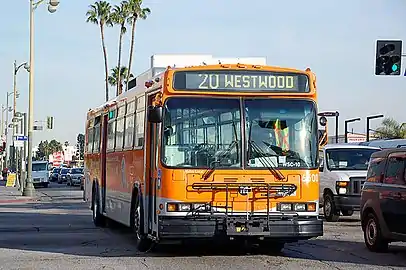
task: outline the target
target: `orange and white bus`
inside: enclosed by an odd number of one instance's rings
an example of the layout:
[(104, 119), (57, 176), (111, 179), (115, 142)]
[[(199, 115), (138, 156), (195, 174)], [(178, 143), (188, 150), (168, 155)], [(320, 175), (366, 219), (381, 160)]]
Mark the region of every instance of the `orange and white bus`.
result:
[(177, 68), (170, 68), (146, 81), (137, 81), (136, 86), (111, 101), (89, 111), (86, 123), (85, 180), (84, 198), (91, 204), (94, 223), (101, 227), (107, 218), (117, 221), (132, 228), (137, 236), (139, 249), (144, 251), (162, 240), (208, 238), (243, 240), (265, 243), (267, 248), (280, 251), (286, 243), (323, 235), (323, 224), (319, 217), (318, 128), (316, 78), (310, 69), (300, 70), (267, 66), (242, 64), (219, 64)]

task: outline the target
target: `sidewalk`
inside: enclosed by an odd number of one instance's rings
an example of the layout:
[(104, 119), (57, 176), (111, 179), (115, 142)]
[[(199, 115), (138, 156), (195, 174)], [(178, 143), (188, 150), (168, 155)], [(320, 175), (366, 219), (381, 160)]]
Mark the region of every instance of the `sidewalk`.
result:
[(39, 197), (28, 197), (22, 196), (21, 192), (19, 191), (17, 187), (5, 187), (6, 181), (0, 181), (0, 204), (20, 203), (25, 202), (35, 201), (39, 200)]

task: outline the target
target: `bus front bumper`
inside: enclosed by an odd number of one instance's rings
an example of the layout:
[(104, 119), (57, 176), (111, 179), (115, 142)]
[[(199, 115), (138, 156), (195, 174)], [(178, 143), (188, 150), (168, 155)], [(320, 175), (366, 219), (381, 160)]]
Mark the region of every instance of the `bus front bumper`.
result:
[(158, 220), (159, 224), (159, 232), (160, 238), (165, 239), (205, 238), (212, 238), (224, 236), (231, 237), (258, 237), (271, 238), (288, 241), (293, 240), (293, 241), (309, 239), (323, 235), (323, 222), (317, 217), (309, 217), (303, 218), (297, 217), (288, 219), (282, 218), (269, 220), (269, 224), (266, 216), (253, 218), (247, 221), (245, 217), (229, 217), (191, 218), (160, 216)]

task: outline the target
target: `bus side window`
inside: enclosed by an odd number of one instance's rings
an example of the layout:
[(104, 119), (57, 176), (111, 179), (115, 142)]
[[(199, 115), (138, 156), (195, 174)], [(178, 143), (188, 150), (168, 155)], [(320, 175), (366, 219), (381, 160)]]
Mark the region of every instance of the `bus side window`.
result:
[(87, 151), (88, 153), (92, 153), (93, 151), (93, 144), (94, 136), (94, 132), (93, 128), (89, 128), (88, 131), (87, 136), (88, 136), (87, 140), (88, 142), (87, 147)]
[(145, 97), (144, 95), (137, 97), (136, 114), (135, 132), (136, 137), (135, 142), (135, 147), (143, 147), (144, 141), (144, 132), (145, 112)]
[(136, 138), (137, 138), (135, 146), (142, 147), (144, 142), (144, 124), (145, 118), (144, 120), (145, 114), (145, 110), (137, 112), (136, 117)]

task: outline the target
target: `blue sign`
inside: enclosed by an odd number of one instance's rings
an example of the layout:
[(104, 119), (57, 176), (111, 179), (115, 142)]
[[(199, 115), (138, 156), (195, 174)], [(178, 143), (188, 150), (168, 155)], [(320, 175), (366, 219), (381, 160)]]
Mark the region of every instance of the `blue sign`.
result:
[(28, 140), (28, 136), (15, 136), (15, 140), (20, 141), (27, 141)]

